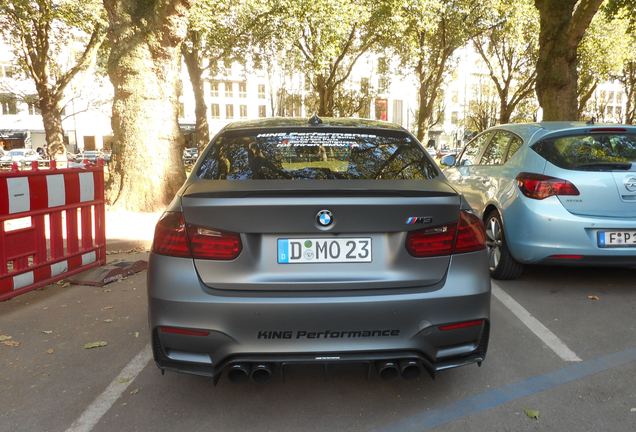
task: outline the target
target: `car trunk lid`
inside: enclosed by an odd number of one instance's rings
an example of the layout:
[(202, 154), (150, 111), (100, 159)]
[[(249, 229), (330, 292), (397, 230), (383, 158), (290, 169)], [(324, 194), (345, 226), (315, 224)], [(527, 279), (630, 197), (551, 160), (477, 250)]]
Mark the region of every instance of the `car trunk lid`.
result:
[[(406, 233), (411, 230), (457, 222), (460, 205), (459, 195), (444, 182), (437, 180), (334, 180), (324, 181), (252, 180), (248, 181), (197, 181), (188, 187), (182, 197), (182, 208), (186, 223), (217, 230), (240, 233), (243, 246), (241, 254), (233, 261), (194, 260), (199, 277), (209, 288), (251, 291), (255, 290), (280, 291), (367, 289), (431, 286), (443, 279), (451, 257), (413, 258), (405, 248)], [(277, 258), (279, 239), (335, 239), (367, 238), (371, 240), (372, 261), (363, 263), (317, 263), (279, 264)], [(320, 226), (316, 217), (321, 210), (328, 210), (333, 215), (333, 223), (327, 228)]]

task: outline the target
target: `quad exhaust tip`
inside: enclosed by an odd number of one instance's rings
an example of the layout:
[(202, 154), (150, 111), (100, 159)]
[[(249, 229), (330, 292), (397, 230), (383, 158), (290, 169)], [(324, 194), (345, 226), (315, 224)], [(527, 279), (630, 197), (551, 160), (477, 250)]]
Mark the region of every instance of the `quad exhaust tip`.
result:
[(253, 366), (250, 375), (253, 382), (260, 383), (264, 383), (270, 380), (272, 375), (272, 371), (270, 365), (265, 363), (258, 363)]
[(251, 367), (249, 364), (241, 363), (237, 363), (231, 365), (228, 370), (227, 374), (230, 381), (235, 383), (244, 382), (248, 380), (250, 376), (251, 371)]
[(420, 361), (412, 359), (404, 359), (399, 362), (400, 375), (405, 379), (410, 380), (417, 379), (421, 375), (422, 369), (422, 365)]
[(376, 367), (378, 371), (379, 376), (384, 380), (389, 380), (397, 378), (400, 374), (398, 362), (396, 361), (391, 360), (387, 361), (381, 361), (376, 363)]

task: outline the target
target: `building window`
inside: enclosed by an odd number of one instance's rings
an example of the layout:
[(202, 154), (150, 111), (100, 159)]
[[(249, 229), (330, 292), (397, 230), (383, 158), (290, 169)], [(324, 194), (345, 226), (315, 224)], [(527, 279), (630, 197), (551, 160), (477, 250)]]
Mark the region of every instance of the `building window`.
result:
[(393, 108), (392, 119), (393, 123), (395, 123), (399, 125), (402, 125), (403, 119), (403, 101), (401, 100), (394, 100), (393, 103)]
[(459, 113), (457, 111), (453, 111), (451, 114), (451, 124), (453, 125), (457, 125), (458, 123), (458, 117)]
[(213, 119), (219, 119), (220, 117), (220, 108), (219, 104), (214, 103), (210, 105), (211, 117)]
[(259, 84), (258, 87), (258, 98), (261, 99), (265, 99), (266, 95), (265, 90), (265, 85), (263, 84)]
[(210, 93), (211, 97), (219, 97), (219, 82), (217, 81), (211, 81), (210, 84)]
[(375, 119), (378, 120), (386, 121), (387, 119), (387, 107), (388, 103), (387, 99), (376, 99), (375, 102)]
[(388, 77), (384, 76), (381, 76), (378, 81), (378, 89), (379, 93), (386, 93), (388, 90), (389, 85), (389, 81)]
[(228, 104), (226, 105), (225, 106), (225, 110), (226, 118), (229, 119), (233, 119), (234, 117), (234, 107), (232, 104)]
[(258, 112), (259, 110), (259, 117), (263, 118), (266, 117), (266, 105), (259, 105)]
[(364, 77), (362, 78), (361, 79), (360, 86), (360, 90), (363, 95), (368, 95), (369, 93), (369, 79), (368, 77)]
[(247, 118), (247, 105), (241, 105), (240, 104), (239, 109), (240, 118)]
[(229, 81), (227, 81), (226, 83), (225, 81), (224, 92), (224, 96), (229, 98), (233, 97), (233, 83)]
[(6, 65), (0, 65), (0, 78), (10, 78), (14, 77), (16, 68), (15, 70), (14, 66), (5, 64)]
[(310, 91), (312, 88), (311, 82), (311, 78), (309, 76), (305, 76), (304, 83), (304, 90), (306, 91)]
[(42, 113), (41, 112), (38, 106), (37, 102), (27, 102), (28, 106), (28, 111), (29, 115), (39, 115)]
[(0, 94), (0, 100), (1, 114), (8, 115), (17, 114), (17, 99), (14, 95), (10, 94)]
[(239, 85), (239, 97), (242, 98), (246, 98), (247, 96), (247, 83), (245, 82), (240, 82)]

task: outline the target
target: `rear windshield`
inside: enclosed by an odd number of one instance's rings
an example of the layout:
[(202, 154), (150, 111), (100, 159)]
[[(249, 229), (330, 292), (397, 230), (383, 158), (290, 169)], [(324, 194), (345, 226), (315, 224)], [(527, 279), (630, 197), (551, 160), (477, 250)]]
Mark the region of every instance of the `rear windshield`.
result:
[(401, 133), (385, 134), (380, 131), (309, 131), (305, 130), (299, 131), (239, 131), (223, 134), (211, 144), (197, 172), (198, 178), (227, 180), (276, 179), (431, 179), (439, 174), (435, 165), (416, 141), (408, 135)]
[(611, 170), (620, 169), (629, 170), (632, 163), (636, 163), (636, 134), (620, 134), (594, 133), (589, 134), (563, 137), (542, 141), (533, 146), (534, 150), (556, 166), (567, 169), (580, 170)]

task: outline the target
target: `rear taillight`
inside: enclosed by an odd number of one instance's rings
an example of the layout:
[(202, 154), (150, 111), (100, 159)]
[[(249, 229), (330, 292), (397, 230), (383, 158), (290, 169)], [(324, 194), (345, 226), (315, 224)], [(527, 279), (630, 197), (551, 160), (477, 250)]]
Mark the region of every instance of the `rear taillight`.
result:
[(156, 225), (152, 248), (153, 253), (164, 255), (179, 257), (191, 257), (183, 214), (179, 212), (165, 212)]
[(551, 196), (562, 195), (580, 195), (578, 189), (569, 181), (540, 174), (530, 173), (520, 173), (516, 178), (519, 189), (526, 197), (541, 200)]
[(152, 249), (153, 253), (170, 256), (200, 259), (223, 260), (233, 260), (240, 254), (242, 246), (239, 234), (227, 232), (186, 224), (182, 212), (165, 212), (157, 224)]
[(442, 226), (414, 231), (410, 231), (407, 235), (406, 243), (406, 247), (409, 253), (416, 257), (428, 257), (444, 255), (451, 255), (456, 231), (456, 224), (451, 224)]
[(188, 225), (188, 234), (193, 258), (198, 259), (227, 260), (235, 259), (241, 253), (241, 242), (239, 234), (227, 232), (196, 226)]
[(486, 236), (484, 226), (482, 220), (473, 214), (466, 211), (461, 211), (455, 244), (453, 253), (463, 253), (476, 251), (485, 249), (486, 245)]
[(407, 235), (406, 244), (407, 251), (413, 256), (418, 258), (448, 255), (456, 253), (463, 253), (481, 250), (485, 248), (485, 233), (482, 221), (476, 216), (466, 211), (460, 211), (458, 224), (451, 224), (409, 232)]

